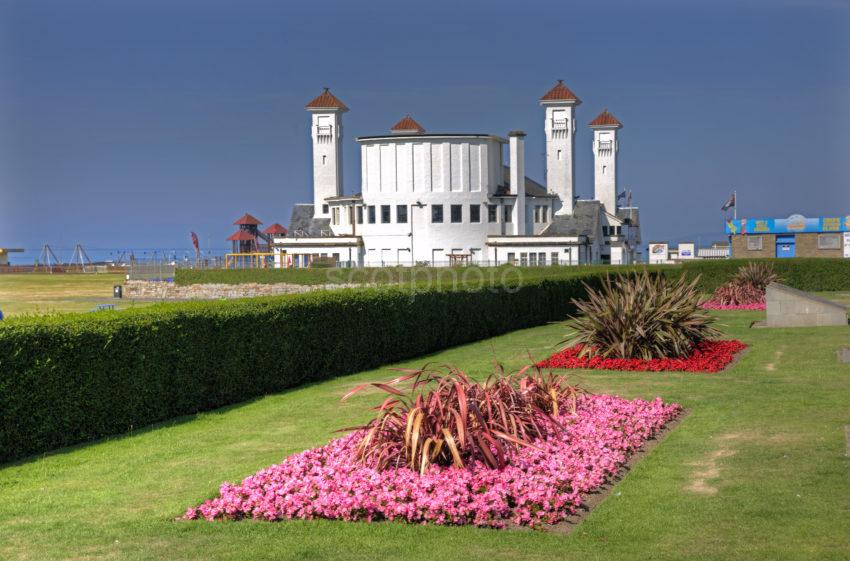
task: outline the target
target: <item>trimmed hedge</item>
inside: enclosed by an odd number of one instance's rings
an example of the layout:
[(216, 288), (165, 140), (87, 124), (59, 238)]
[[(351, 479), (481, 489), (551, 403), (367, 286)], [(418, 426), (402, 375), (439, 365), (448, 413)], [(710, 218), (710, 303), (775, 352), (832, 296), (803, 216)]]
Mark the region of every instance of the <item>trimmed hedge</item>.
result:
[(565, 318), (573, 309), (569, 299), (585, 295), (581, 280), (597, 286), (599, 276), (574, 277), (566, 279), (528, 283), (522, 286), (449, 291), (435, 289), (416, 293), (399, 288), (362, 289), (315, 292), (302, 295), (213, 302), (167, 304), (119, 312), (18, 318), (0, 323), (0, 463), (60, 447), (120, 433), (163, 420), (231, 404), (307, 382), (359, 371), (514, 330)]
[(695, 260), (665, 272), (666, 274), (678, 277), (683, 269), (689, 276), (701, 274), (699, 289), (706, 293), (711, 293), (735, 275), (739, 267), (751, 261), (769, 262), (784, 284), (805, 291), (827, 291), (850, 290), (850, 259), (804, 258), (793, 258), (791, 259), (763, 259)]

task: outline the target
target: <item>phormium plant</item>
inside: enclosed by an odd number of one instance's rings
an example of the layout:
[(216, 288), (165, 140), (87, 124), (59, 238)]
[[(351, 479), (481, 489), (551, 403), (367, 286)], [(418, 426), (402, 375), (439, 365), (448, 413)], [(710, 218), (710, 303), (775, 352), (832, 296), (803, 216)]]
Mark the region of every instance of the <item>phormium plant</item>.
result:
[(749, 262), (739, 268), (734, 277), (728, 282), (716, 289), (709, 303), (725, 306), (737, 306), (764, 303), (766, 287), (771, 283), (781, 280), (769, 263), (757, 262)]
[(700, 293), (696, 288), (699, 276), (689, 282), (684, 275), (674, 282), (666, 280), (665, 275), (652, 275), (645, 271), (631, 276), (619, 275), (614, 279), (607, 277), (598, 291), (587, 285), (587, 301), (572, 300), (582, 315), (570, 318), (574, 331), (565, 342), (570, 346), (580, 346), (579, 356), (598, 356), (606, 358), (638, 358), (642, 359), (686, 357), (700, 341), (719, 336), (719, 332), (710, 325), (714, 320), (711, 315), (700, 307)]
[[(508, 448), (533, 447), (535, 441), (560, 428), (554, 417), (566, 413), (560, 409), (567, 405), (574, 413), (578, 389), (570, 385), (563, 375), (545, 374), (529, 365), (516, 373), (506, 374), (501, 366), (482, 383), (477, 382), (455, 367), (431, 368), (427, 366), (418, 370), (402, 370), (403, 375), (385, 383), (361, 384), (346, 394), (344, 400), (370, 386), (390, 394), (377, 408), (377, 416), (364, 426), (353, 428), (364, 432), (357, 448), (358, 459), (365, 465), (378, 469), (406, 466), (423, 474), (431, 464), (461, 467), (477, 460), (493, 468), (505, 467)], [(397, 386), (410, 381), (406, 392)]]

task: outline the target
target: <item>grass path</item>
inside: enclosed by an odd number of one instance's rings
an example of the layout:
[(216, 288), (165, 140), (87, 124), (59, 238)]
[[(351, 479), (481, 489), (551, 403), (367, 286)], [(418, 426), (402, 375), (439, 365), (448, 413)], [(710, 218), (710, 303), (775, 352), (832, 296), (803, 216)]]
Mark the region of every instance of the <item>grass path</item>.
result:
[[(0, 560), (98, 559), (190, 559), (205, 560), (317, 559), (326, 560), (393, 559), (534, 560), (761, 559), (837, 560), (850, 558), (850, 473), (843, 427), (850, 424), (850, 365), (837, 363), (836, 348), (850, 345), (850, 327), (783, 330), (749, 330), (748, 323), (764, 315), (757, 312), (721, 313), (722, 329), (752, 345), (750, 351), (730, 370), (719, 374), (575, 372), (574, 380), (595, 391), (679, 401), (691, 413), (614, 488), (610, 496), (568, 535), (539, 532), (320, 521), (214, 523), (173, 521), (187, 507), (213, 495), (222, 480), (236, 481), (292, 453), (327, 441), (334, 429), (364, 419), (363, 407), (379, 399), (375, 393), (340, 404), (338, 398), (357, 382), (390, 377), (386, 369), (337, 378), (98, 443), (64, 450), (49, 456), (0, 467)], [(545, 356), (562, 337), (564, 327), (552, 325), (520, 331), (403, 363), (415, 367), (429, 360), (455, 364), (474, 373), (484, 374), (494, 357), (518, 367), (530, 351), (537, 359)]]

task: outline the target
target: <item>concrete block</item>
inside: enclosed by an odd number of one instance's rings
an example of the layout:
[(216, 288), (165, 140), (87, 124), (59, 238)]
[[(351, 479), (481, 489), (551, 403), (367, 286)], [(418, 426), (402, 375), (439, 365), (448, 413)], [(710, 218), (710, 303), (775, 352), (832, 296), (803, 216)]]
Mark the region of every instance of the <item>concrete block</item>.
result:
[(767, 287), (766, 293), (767, 317), (765, 325), (771, 327), (830, 326), (848, 325), (847, 310), (845, 306), (799, 290), (777, 283), (773, 283)]

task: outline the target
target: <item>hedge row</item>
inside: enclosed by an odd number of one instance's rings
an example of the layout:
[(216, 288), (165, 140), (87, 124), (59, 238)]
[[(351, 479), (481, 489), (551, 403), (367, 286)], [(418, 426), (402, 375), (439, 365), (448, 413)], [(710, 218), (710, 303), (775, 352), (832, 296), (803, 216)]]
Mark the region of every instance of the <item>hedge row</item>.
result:
[(718, 260), (696, 260), (666, 271), (668, 275), (678, 277), (683, 269), (689, 275), (701, 275), (699, 286), (703, 292), (712, 293), (715, 289), (729, 280), (741, 266), (751, 261), (768, 262), (782, 279), (783, 283), (800, 290), (809, 291), (827, 291), (850, 290), (850, 259), (800, 258), (791, 259), (764, 259), (752, 260), (740, 259)]
[(60, 447), (120, 433), (170, 418), (216, 408), (307, 382), (359, 371), (517, 329), (562, 319), (572, 310), (570, 299), (585, 294), (580, 280), (598, 284), (598, 275), (529, 283), (522, 286), (449, 291), (436, 289), (415, 293), (398, 288), (326, 291), (301, 295), (216, 302), (193, 302), (161, 305), (119, 312), (20, 318), (0, 323), (0, 463)]

